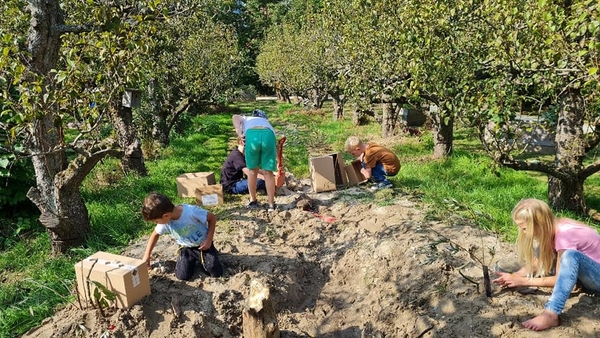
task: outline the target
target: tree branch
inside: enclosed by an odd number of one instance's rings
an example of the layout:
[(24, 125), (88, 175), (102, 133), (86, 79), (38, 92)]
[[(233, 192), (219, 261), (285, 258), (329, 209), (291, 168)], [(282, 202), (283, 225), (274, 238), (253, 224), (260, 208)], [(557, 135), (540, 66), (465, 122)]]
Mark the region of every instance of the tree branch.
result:
[(108, 156), (120, 157), (123, 153), (122, 149), (117, 149), (112, 146), (117, 142), (111, 139), (107, 139), (91, 148), (88, 152), (79, 153), (76, 158), (70, 162), (68, 168), (58, 173), (54, 180), (55, 184), (60, 184), (61, 187), (69, 186), (74, 187), (78, 187), (84, 179), (91, 171), (99, 161)]
[(600, 171), (600, 162), (596, 162), (583, 168), (583, 170), (581, 170), (580, 175), (579, 175), (581, 179), (585, 179), (597, 172)]
[(532, 171), (541, 172), (550, 175), (559, 179), (567, 181), (572, 179), (573, 177), (557, 169), (553, 166), (539, 161), (529, 161), (515, 160), (511, 158), (505, 154), (501, 154), (497, 161), (500, 165), (520, 171)]
[(84, 25), (78, 25), (74, 26), (68, 25), (56, 25), (52, 27), (52, 30), (59, 34), (68, 33), (82, 33), (95, 31), (99, 31), (99, 28), (94, 26), (93, 24), (86, 24)]
[(185, 111), (186, 111), (191, 104), (192, 103), (189, 97), (187, 97), (182, 101), (180, 103), (173, 113), (173, 116), (168, 126), (166, 131), (168, 135), (175, 124), (178, 120), (180, 115)]
[(593, 149), (599, 144), (600, 144), (600, 129), (598, 125), (594, 125), (594, 129), (593, 136), (588, 139), (585, 145), (585, 152), (586, 154)]

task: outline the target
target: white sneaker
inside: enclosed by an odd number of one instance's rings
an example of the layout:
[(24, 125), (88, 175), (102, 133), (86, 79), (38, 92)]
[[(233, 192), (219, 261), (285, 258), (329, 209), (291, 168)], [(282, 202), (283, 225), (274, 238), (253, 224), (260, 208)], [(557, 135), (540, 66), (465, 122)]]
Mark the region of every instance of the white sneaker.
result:
[(376, 191), (382, 189), (391, 188), (394, 186), (388, 181), (385, 181), (378, 183), (371, 187), (370, 190), (372, 191)]

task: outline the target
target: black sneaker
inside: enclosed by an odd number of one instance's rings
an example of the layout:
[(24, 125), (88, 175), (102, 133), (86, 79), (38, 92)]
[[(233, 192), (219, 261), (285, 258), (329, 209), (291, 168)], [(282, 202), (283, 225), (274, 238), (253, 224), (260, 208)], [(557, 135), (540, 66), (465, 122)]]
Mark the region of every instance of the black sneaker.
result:
[(269, 212), (277, 211), (276, 210), (276, 205), (275, 203), (271, 205), (270, 204), (267, 210)]
[(255, 200), (256, 201), (251, 201), (247, 203), (246, 207), (250, 209), (257, 209), (259, 206), (258, 202)]

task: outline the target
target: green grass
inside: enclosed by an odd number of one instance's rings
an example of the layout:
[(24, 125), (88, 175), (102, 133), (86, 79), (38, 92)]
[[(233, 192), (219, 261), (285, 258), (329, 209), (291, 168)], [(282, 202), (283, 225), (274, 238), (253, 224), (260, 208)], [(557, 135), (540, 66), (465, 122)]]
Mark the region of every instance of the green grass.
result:
[[(48, 236), (43, 229), (30, 234), (0, 254), (0, 338), (11, 337), (22, 334), (40, 322), (73, 297), (69, 293), (75, 283), (73, 264), (99, 250), (118, 253), (133, 241), (151, 233), (153, 226), (143, 221), (139, 212), (144, 196), (151, 191), (158, 191), (172, 197), (175, 203), (194, 203), (193, 199), (176, 197), (176, 176), (188, 172), (213, 171), (218, 181), (222, 163), (235, 142), (235, 134), (231, 122), (232, 113), (248, 114), (255, 107), (266, 111), (273, 126), (288, 139), (284, 152), (286, 169), (298, 177), (308, 177), (308, 157), (343, 151), (344, 143), (348, 136), (356, 135), (366, 140), (377, 140), (381, 127), (375, 123), (357, 127), (351, 124), (351, 110), (346, 111), (347, 116), (340, 121), (333, 121), (330, 102), (322, 111), (305, 111), (291, 104), (278, 104), (271, 102), (234, 104), (227, 112), (206, 114), (185, 118), (185, 133), (172, 135), (170, 147), (156, 151), (155, 158), (146, 161), (149, 177), (125, 176), (121, 173), (118, 159), (106, 159), (90, 174), (81, 187), (82, 196), (88, 208), (92, 229), (85, 247), (74, 248), (65, 256), (51, 256)], [(495, 166), (486, 155), (468, 130), (457, 129), (453, 155), (449, 160), (431, 160), (433, 141), (430, 133), (426, 132), (420, 137), (393, 138), (397, 143), (388, 144), (400, 157), (403, 169), (393, 179), (395, 190), (351, 197), (380, 205), (390, 204), (399, 193), (411, 193), (429, 205), (428, 217), (447, 221), (450, 214), (460, 214), (481, 227), (498, 233), (503, 239), (514, 240), (516, 227), (511, 224), (510, 215), (512, 208), (521, 198), (534, 197), (545, 200), (547, 185), (545, 177), (539, 174), (515, 171)], [(600, 178), (594, 174), (586, 183), (586, 200), (591, 208), (600, 209)], [(239, 203), (244, 197), (224, 196), (227, 203)], [(224, 207), (217, 207), (212, 209), (219, 217)], [(353, 157), (345, 152), (342, 157), (348, 162)], [(226, 231), (228, 219), (221, 219)]]

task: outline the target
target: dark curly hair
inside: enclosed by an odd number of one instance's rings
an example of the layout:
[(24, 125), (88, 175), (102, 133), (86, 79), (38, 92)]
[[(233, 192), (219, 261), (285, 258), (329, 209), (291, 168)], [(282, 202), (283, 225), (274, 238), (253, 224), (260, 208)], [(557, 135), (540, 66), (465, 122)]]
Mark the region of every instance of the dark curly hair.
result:
[(142, 209), (142, 214), (145, 221), (151, 221), (157, 219), (162, 218), (165, 213), (174, 211), (174, 205), (170, 199), (164, 195), (155, 192), (151, 192), (144, 200), (144, 203)]

